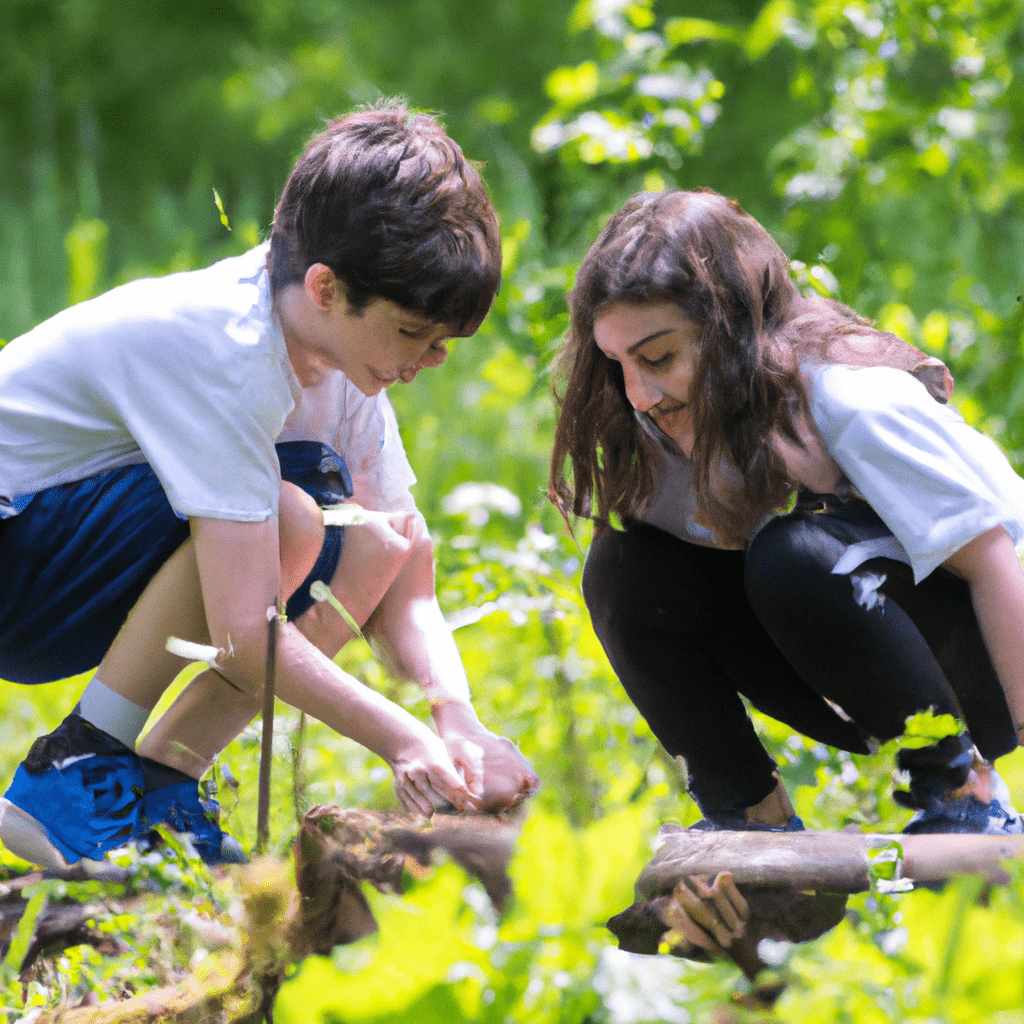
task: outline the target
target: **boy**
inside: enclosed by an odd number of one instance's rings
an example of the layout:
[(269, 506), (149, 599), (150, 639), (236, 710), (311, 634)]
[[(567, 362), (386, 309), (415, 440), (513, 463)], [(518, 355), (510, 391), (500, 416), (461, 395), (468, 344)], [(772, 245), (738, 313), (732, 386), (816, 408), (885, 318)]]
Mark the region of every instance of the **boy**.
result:
[[(386, 419), (385, 387), (445, 361), (445, 338), (473, 334), (489, 309), (501, 275), (497, 221), (478, 174), (435, 120), (392, 104), (340, 117), (309, 145), (289, 178), (276, 212), (270, 245), (198, 272), (133, 282), (59, 314), (0, 351), (0, 570), (9, 584), (0, 600), (0, 678), (29, 683), (67, 677), (100, 663), (74, 714), (34, 744), (3, 801), (0, 837), (11, 850), (46, 866), (98, 858), (162, 820), (193, 834), (206, 860), (227, 859), (220, 830), (204, 816), (193, 779), (217, 741), (227, 742), (262, 705), (269, 609), (291, 594), (307, 575), (327, 580), (366, 617), (377, 608), (383, 635), (430, 694), (444, 741), (409, 714), (344, 674), (317, 647), (343, 643), (342, 634), (315, 626), (320, 616), (294, 603), (277, 642), (277, 695), (382, 756), (395, 773), (395, 792), (403, 806), (427, 813), (446, 801), (463, 810), (478, 806), (490, 767), (497, 768), (499, 802), (533, 790), (537, 778), (507, 745), (475, 723), (461, 671), (451, 669), (449, 640), (424, 639), (438, 626), (426, 535), (412, 509), (364, 532), (345, 560), (338, 531), (325, 531), (318, 507), (350, 495), (346, 465), (302, 418), (344, 418), (329, 403), (344, 377)], [(170, 635), (208, 643), (221, 651), (213, 673), (198, 678), (139, 756), (131, 747), (179, 663), (163, 649)], [(274, 447), (292, 410), (299, 436)], [(375, 577), (369, 592), (356, 593), (368, 572)]]

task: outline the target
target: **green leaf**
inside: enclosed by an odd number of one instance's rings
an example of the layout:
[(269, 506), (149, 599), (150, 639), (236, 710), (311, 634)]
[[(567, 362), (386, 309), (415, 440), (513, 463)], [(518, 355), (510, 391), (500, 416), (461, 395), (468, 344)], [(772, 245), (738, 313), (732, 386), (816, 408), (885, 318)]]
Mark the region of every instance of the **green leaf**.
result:
[(46, 908), (49, 894), (49, 888), (45, 885), (29, 887), (35, 890), (29, 899), (10, 944), (3, 962), (6, 966), (18, 971), (28, 951), (38, 918)]
[(574, 108), (590, 101), (597, 95), (600, 82), (599, 69), (594, 61), (586, 61), (576, 67), (562, 67), (555, 70), (548, 76), (545, 86), (548, 95), (557, 103), (566, 108)]
[(948, 714), (936, 715), (930, 711), (925, 711), (907, 718), (904, 735), (899, 739), (899, 746), (908, 749), (917, 749), (930, 746), (947, 737), (961, 735), (965, 728), (962, 722)]
[(232, 230), (224, 208), (222, 200), (216, 188), (212, 189), (216, 206), (220, 214), (220, 219), (222, 224), (228, 231)]
[[(281, 987), (274, 1018), (282, 1024), (308, 1024), (341, 1018), (347, 1022), (417, 1020), (412, 1009), (422, 1002), (432, 1013), (449, 1004), (436, 992), (462, 964), (484, 968), (487, 956), (473, 944), (473, 922), (466, 919), (464, 893), (467, 883), (465, 872), (451, 864), (444, 864), (427, 880), (416, 885), (403, 898), (365, 890), (381, 930), (375, 935), (352, 946), (338, 947), (336, 958), (308, 957), (295, 976)], [(463, 1020), (461, 1015), (449, 1019)]]
[(666, 41), (673, 46), (714, 40), (737, 41), (741, 38), (740, 33), (735, 29), (707, 19), (687, 17), (669, 18), (665, 23), (664, 32)]
[(365, 638), (360, 628), (349, 612), (343, 606), (324, 581), (317, 580), (310, 587), (310, 594), (317, 602), (326, 601), (336, 610), (356, 636), (365, 641)]
[(783, 26), (787, 20), (795, 17), (795, 8), (791, 0), (769, 0), (746, 33), (745, 46), (748, 57), (754, 61), (761, 59), (783, 35)]

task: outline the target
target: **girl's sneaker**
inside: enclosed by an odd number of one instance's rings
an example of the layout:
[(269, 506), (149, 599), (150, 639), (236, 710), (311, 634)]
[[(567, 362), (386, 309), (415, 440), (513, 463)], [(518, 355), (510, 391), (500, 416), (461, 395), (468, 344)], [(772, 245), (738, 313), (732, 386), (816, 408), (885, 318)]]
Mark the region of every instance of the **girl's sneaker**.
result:
[(111, 850), (125, 845), (140, 834), (139, 816), (144, 790), (143, 766), (134, 751), (73, 713), (53, 732), (35, 741), (0, 804), (0, 839), (10, 852), (41, 867), (65, 869), (83, 859), (99, 861)]
[(1019, 812), (1013, 807), (1007, 785), (990, 765), (978, 761), (972, 766), (968, 783), (960, 789), (935, 799), (927, 806), (919, 809), (903, 831), (908, 834), (929, 833), (954, 833), (1000, 835), (1016, 835), (1024, 832), (1024, 822)]

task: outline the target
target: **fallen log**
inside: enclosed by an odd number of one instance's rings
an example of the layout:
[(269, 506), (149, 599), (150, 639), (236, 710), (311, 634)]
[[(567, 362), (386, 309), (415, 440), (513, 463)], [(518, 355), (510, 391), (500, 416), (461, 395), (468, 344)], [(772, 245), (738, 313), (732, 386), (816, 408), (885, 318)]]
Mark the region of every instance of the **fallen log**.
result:
[(334, 946), (355, 941), (378, 930), (361, 885), (367, 882), (379, 890), (400, 893), (402, 873), (409, 857), (423, 867), (431, 865), (435, 851), (444, 851), (471, 876), (480, 880), (497, 911), (502, 911), (512, 891), (507, 869), (522, 822), (511, 817), (436, 815), (429, 823), (399, 813), (317, 806), (306, 813), (294, 849), (297, 884), (302, 897), (292, 940), (298, 952), (327, 954)]
[[(636, 881), (634, 903), (607, 923), (624, 951), (653, 954), (663, 951), (701, 961), (726, 954), (753, 980), (764, 966), (757, 955), (757, 944), (764, 938), (800, 942), (816, 938), (843, 919), (847, 896), (872, 889), (873, 856), (887, 864), (887, 882), (933, 886), (961, 873), (979, 875), (995, 885), (1009, 881), (1004, 862), (1024, 856), (1024, 836), (998, 836), (937, 834), (899, 835), (849, 832), (738, 832), (690, 830), (668, 823), (659, 832), (660, 845)], [(749, 904), (744, 934), (725, 949), (711, 953), (682, 938), (677, 926), (686, 913), (682, 906), (688, 894), (678, 888), (697, 875), (712, 879), (727, 871)]]
[(758, 888), (852, 894), (870, 889), (872, 853), (897, 843), (902, 850), (901, 869), (896, 876), (919, 883), (936, 883), (958, 874), (981, 874), (995, 884), (1009, 880), (1002, 863), (1024, 855), (1024, 836), (1001, 836), (934, 834), (903, 835), (845, 832), (737, 832), (689, 830), (669, 823), (659, 831), (659, 848), (636, 882), (638, 900), (671, 891), (680, 879), (688, 875), (713, 875), (729, 870), (737, 884)]

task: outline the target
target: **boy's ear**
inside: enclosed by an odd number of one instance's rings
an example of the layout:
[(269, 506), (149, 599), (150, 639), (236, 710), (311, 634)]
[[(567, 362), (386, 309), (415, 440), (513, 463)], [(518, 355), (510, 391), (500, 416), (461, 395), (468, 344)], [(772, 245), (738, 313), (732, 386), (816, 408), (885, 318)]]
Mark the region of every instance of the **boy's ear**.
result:
[(327, 266), (321, 263), (315, 263), (308, 268), (304, 280), (305, 291), (312, 302), (319, 308), (325, 311), (330, 310), (339, 294), (339, 283), (333, 271)]

